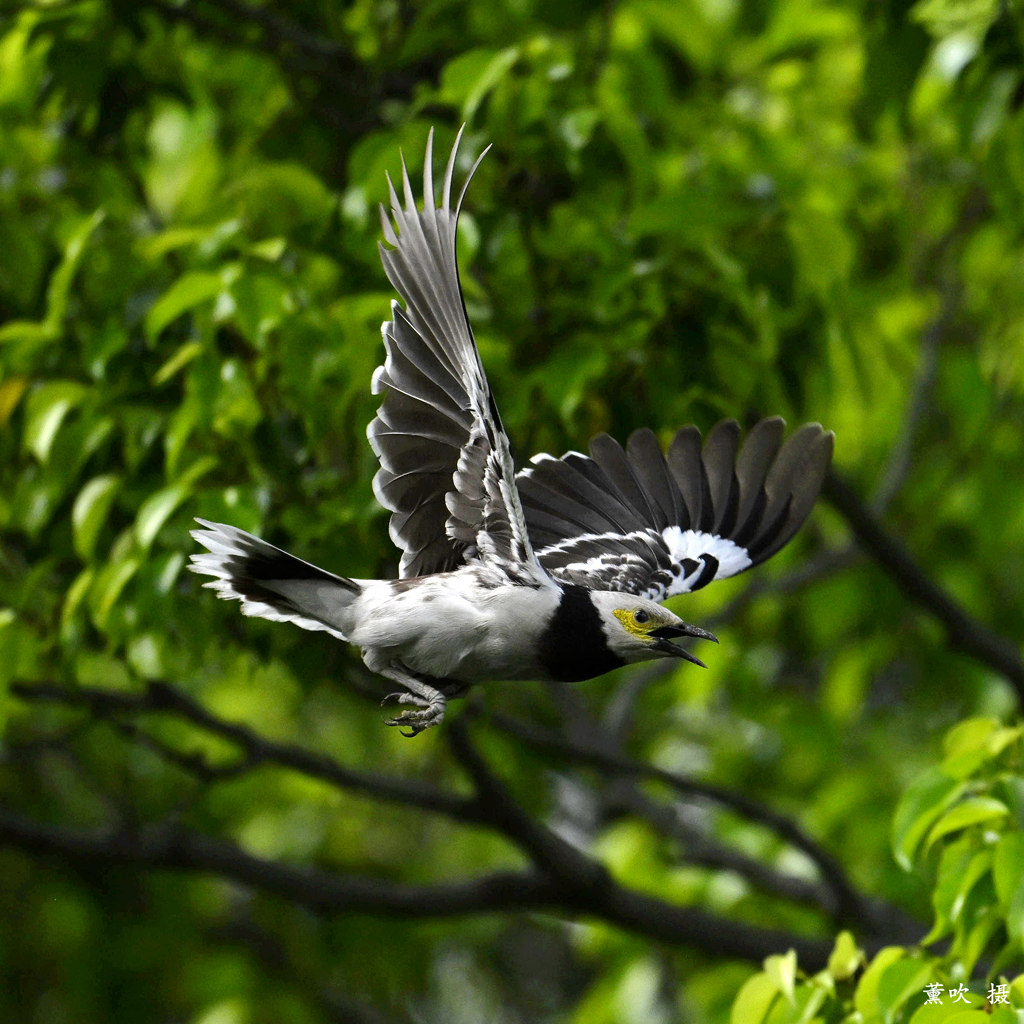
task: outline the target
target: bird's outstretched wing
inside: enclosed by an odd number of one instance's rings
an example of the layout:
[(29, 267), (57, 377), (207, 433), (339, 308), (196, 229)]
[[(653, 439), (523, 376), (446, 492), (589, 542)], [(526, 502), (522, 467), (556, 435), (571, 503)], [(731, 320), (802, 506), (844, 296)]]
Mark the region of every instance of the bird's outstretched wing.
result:
[(606, 434), (593, 438), (588, 456), (572, 451), (559, 459), (540, 454), (519, 474), (518, 485), (529, 531), (540, 562), (553, 578), (592, 589), (617, 590), (658, 600), (699, 589), (714, 580), (732, 576), (770, 557), (791, 539), (807, 517), (820, 491), (832, 454), (834, 435), (817, 424), (802, 425), (783, 445), (784, 420), (777, 417), (757, 422), (739, 448), (740, 427), (734, 420), (723, 421), (711, 430), (703, 444), (696, 426), (680, 429), (664, 455), (652, 431), (638, 429), (623, 448)]
[(373, 483), (377, 499), (391, 512), (390, 535), (402, 552), (400, 573), (403, 578), (451, 570), (475, 558), (520, 581), (549, 582), (533, 553), (515, 483), (515, 473), (508, 444), (484, 372), (464, 305), (456, 259), (456, 225), (467, 186), (486, 150), (472, 167), (454, 208), (451, 199), (452, 179), (461, 133), (457, 137), (446, 167), (439, 206), (434, 199), (431, 132), (425, 150), (423, 210), (419, 211), (403, 160), (403, 206), (389, 178), (391, 213), (380, 207), (385, 243), (379, 246), (384, 269), (406, 306), (392, 302), (392, 319), (382, 325), (387, 360), (374, 374), (372, 390), (385, 398), (367, 432), (380, 466)]

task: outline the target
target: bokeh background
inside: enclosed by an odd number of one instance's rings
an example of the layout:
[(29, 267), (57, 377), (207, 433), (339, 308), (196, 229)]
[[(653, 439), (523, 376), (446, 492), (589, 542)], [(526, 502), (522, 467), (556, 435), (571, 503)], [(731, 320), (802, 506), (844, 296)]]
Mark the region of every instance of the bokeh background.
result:
[[(902, 795), (944, 756), (943, 734), (964, 720), (1014, 721), (1024, 684), (1019, 648), (1024, 622), (1024, 13), (1000, 0), (618, 0), (422, 0), (57, 0), (3, 5), (0, 24), (0, 1019), (53, 1024), (112, 1021), (229, 1024), (352, 1022), (709, 1022), (763, 1019), (729, 1008), (763, 957), (797, 947), (810, 966), (846, 926), (867, 950), (920, 938), (933, 922), (934, 874), (909, 869), (917, 836), (892, 821)], [(678, 426), (780, 414), (835, 430), (837, 474), (806, 529), (772, 564), (671, 605), (720, 635), (706, 669), (624, 671), (572, 688), (498, 684), (451, 708), (454, 723), (409, 741), (382, 726), (382, 684), (331, 637), (241, 617), (185, 572), (193, 516), (233, 522), (332, 570), (361, 578), (394, 574), (397, 558), (369, 484), (376, 467), (364, 433), (377, 405), (368, 388), (392, 296), (378, 259), (379, 204), (404, 155), (417, 181), (430, 125), (444, 154), (465, 122), (460, 173), (491, 143), (468, 196), (458, 236), (466, 303), (503, 420), (519, 457), (583, 447), (592, 433), (650, 426), (667, 442)], [(701, 910), (677, 929), (630, 925), (578, 893), (562, 904), (516, 898), (458, 907), (450, 887), (545, 864), (525, 835), (416, 801), (426, 790), (456, 801), (496, 780), (525, 815), (658, 906)], [(672, 789), (635, 767), (654, 766), (719, 794)], [(353, 882), (337, 902), (298, 883)], [(844, 884), (823, 883), (828, 855)]]

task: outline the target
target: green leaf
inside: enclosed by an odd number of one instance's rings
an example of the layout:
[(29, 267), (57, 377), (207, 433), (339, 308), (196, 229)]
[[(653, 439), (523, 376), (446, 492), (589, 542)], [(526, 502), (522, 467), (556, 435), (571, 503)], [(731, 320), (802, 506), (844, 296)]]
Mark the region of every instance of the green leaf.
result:
[(267, 274), (248, 273), (240, 277), (230, 290), (235, 305), (230, 317), (237, 325), (246, 338), (256, 345), (262, 343), (268, 334), (279, 326), (284, 319), (294, 312), (295, 305), (289, 290), (281, 280)]
[(884, 1018), (888, 1019), (912, 997), (921, 993), (926, 985), (934, 979), (934, 966), (932, 961), (908, 958), (897, 961), (886, 968), (880, 976), (877, 991), (878, 1006)]
[(910, 1019), (909, 1024), (992, 1024), (992, 1019), (983, 1010), (968, 1009), (961, 1003), (953, 1006), (946, 997), (941, 1004), (927, 1004), (920, 1007)]
[(79, 226), (71, 233), (65, 246), (62, 261), (52, 275), (47, 291), (47, 302), (46, 323), (54, 338), (59, 337), (67, 311), (69, 293), (76, 272), (84, 256), (88, 241), (105, 216), (104, 210), (98, 210), (82, 220)]
[(1007, 931), (1010, 939), (1024, 946), (1024, 833), (1012, 832), (1001, 837), (996, 847), (993, 862), (993, 879), (997, 896), (1006, 916)]
[(864, 960), (864, 954), (857, 945), (856, 941), (850, 932), (844, 930), (837, 936), (835, 944), (827, 964), (827, 969), (833, 978), (840, 981), (852, 977)]
[(99, 533), (106, 521), (110, 509), (122, 482), (119, 474), (105, 474), (92, 478), (79, 492), (72, 509), (73, 542), (76, 553), (84, 560), (89, 560), (93, 554)]
[(330, 222), (338, 204), (338, 197), (308, 168), (292, 162), (269, 163), (264, 161), (256, 164), (233, 184), (231, 194), (242, 206), (246, 217), (253, 225), (253, 229), (265, 235), (291, 235), (300, 228), (322, 230)]
[(912, 9), (911, 16), (917, 21), (926, 26), (931, 33), (940, 38), (954, 34), (965, 32), (976, 38), (981, 38), (1000, 12), (1000, 1), (995, 0), (920, 0)]
[(151, 307), (145, 318), (145, 333), (151, 345), (163, 330), (171, 323), (185, 313), (217, 297), (223, 289), (223, 281), (220, 274), (211, 272), (191, 271), (176, 280)]
[(520, 58), (520, 47), (513, 46), (496, 51), (488, 48), (468, 50), (447, 63), (441, 74), (441, 95), (448, 101), (461, 107), (461, 119), (471, 123), (478, 108), (485, 98), (509, 72)]
[(40, 346), (54, 340), (53, 334), (46, 322), (39, 322), (23, 320), (12, 320), (0, 327), (0, 344), (26, 344), (30, 347)]
[(854, 992), (854, 1007), (868, 1020), (878, 1017), (882, 1011), (879, 1001), (878, 990), (881, 979), (890, 966), (906, 958), (907, 954), (903, 947), (885, 947), (878, 952), (866, 968)]
[(139, 546), (144, 550), (148, 550), (161, 528), (182, 503), (190, 497), (193, 492), (196, 481), (216, 465), (216, 458), (206, 457), (195, 464), (175, 483), (156, 492), (144, 501), (140, 507), (134, 526), (134, 535)]
[(947, 732), (943, 739), (943, 753), (945, 758), (955, 757), (961, 754), (977, 750), (985, 750), (992, 735), (1000, 726), (999, 720), (992, 717), (975, 717), (960, 722)]
[(996, 718), (970, 718), (951, 729), (944, 739), (944, 758), (942, 767), (951, 776), (962, 779), (974, 774), (983, 764), (1002, 753), (1005, 748), (1020, 739), (1021, 727), (1002, 727)]
[(910, 871), (919, 846), (936, 819), (961, 795), (965, 788), (965, 783), (948, 775), (940, 768), (934, 767), (924, 773), (912, 783), (900, 801), (893, 819), (892, 834), (892, 845), (897, 862), (906, 870)]
[(765, 973), (759, 973), (748, 979), (738, 992), (731, 1009), (730, 1024), (760, 1024), (765, 1018), (780, 993), (775, 981)]
[(152, 380), (153, 386), (160, 386), (172, 378), (203, 351), (203, 345), (197, 341), (191, 341), (183, 344), (177, 350), (155, 373)]
[(964, 872), (974, 856), (974, 844), (966, 837), (947, 845), (942, 851), (937, 872), (936, 883), (932, 893), (932, 903), (935, 914), (935, 920), (931, 929), (921, 941), (921, 945), (927, 945), (947, 934), (952, 926), (953, 913), (952, 908), (957, 899)]
[(1004, 817), (1008, 814), (1008, 808), (1000, 801), (988, 796), (974, 796), (965, 799), (953, 807), (936, 821), (930, 830), (924, 847), (926, 852), (939, 839), (952, 832), (985, 822)]
[(89, 603), (93, 620), (98, 629), (105, 630), (110, 614), (124, 588), (139, 569), (142, 563), (141, 558), (130, 557), (113, 562), (100, 571), (94, 580), (89, 593)]
[(47, 288), (45, 317), (42, 321), (14, 320), (0, 327), (0, 343), (20, 343), (35, 347), (56, 341), (61, 337), (67, 312), (70, 289), (85, 252), (88, 240), (104, 218), (104, 211), (98, 210), (83, 218), (69, 236), (64, 246), (62, 259), (52, 274)]
[(793, 1004), (797, 962), (797, 956), (795, 950), (790, 950), (783, 954), (771, 955), (765, 959), (764, 964), (765, 973), (773, 982), (778, 990), (789, 1003)]
[(996, 909), (988, 905), (971, 916), (972, 924), (962, 935), (958, 935), (950, 951), (962, 965), (964, 971), (969, 974), (973, 971), (975, 965), (986, 949), (994, 936), (1001, 930), (1003, 922)]
[(23, 442), (25, 449), (33, 453), (42, 465), (47, 463), (55, 437), (68, 413), (81, 403), (89, 390), (77, 381), (57, 380), (41, 385), (30, 393), (26, 403), (26, 415)]
[(218, 111), (206, 104), (191, 106), (172, 100), (154, 103), (147, 134), (149, 157), (142, 169), (142, 177), (149, 201), (163, 220), (170, 223), (208, 212), (212, 207), (223, 205), (224, 195), (217, 190), (221, 174), (221, 159), (217, 136)]
[(254, 243), (247, 248), (249, 254), (270, 262), (278, 262), (288, 249), (288, 239), (284, 237), (273, 237)]
[(839, 287), (844, 286), (848, 280), (854, 257), (850, 235), (836, 218), (833, 201), (816, 192), (802, 198), (802, 202), (791, 210), (788, 222), (789, 235), (805, 285), (822, 299), (828, 301)]

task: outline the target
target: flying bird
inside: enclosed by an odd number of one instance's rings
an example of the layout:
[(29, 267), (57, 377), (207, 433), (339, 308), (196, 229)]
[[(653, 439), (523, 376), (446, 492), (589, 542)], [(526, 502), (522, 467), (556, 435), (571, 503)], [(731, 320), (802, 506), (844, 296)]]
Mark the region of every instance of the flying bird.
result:
[(465, 310), (456, 257), (456, 225), (467, 187), (487, 149), (475, 161), (454, 204), (452, 190), (461, 130), (448, 159), (438, 204), (434, 195), (432, 130), (426, 146), (422, 210), (418, 206), (403, 159), (401, 201), (389, 176), (390, 213), (380, 206), (384, 239), (379, 248), (385, 272), (405, 305), (392, 301), (391, 318), (382, 325), (385, 359), (372, 378), (372, 391), (384, 397), (367, 435), (380, 464), (372, 485), (378, 501), (390, 512), (390, 536), (402, 553), (397, 580), (354, 579), (328, 572), (233, 526), (201, 520), (191, 535), (208, 550), (192, 556), (190, 565), (221, 598), (240, 600), (242, 613), (324, 631), (359, 648), (365, 665), (402, 688), (385, 699), (409, 706), (387, 722), (412, 736), (443, 721), (447, 701), (476, 683), (494, 680), (584, 680), (633, 662), (669, 658), (704, 664), (675, 640), (689, 637), (717, 641), (711, 632), (685, 622), (659, 603), (764, 562), (792, 538), (812, 509), (831, 458), (834, 435), (817, 424), (804, 424), (783, 443), (785, 422), (777, 417), (760, 420), (740, 443), (740, 427), (731, 419), (716, 425), (704, 440), (695, 426), (681, 428), (664, 453), (651, 429), (637, 430), (623, 447), (605, 433), (592, 438), (588, 454), (537, 455), (517, 473)]

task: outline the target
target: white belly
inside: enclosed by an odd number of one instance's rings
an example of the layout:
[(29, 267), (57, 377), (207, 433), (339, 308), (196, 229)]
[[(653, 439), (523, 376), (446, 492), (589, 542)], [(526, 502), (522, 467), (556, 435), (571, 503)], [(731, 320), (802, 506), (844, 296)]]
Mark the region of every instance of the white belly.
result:
[(353, 604), (353, 627), (347, 632), (351, 642), (401, 662), (416, 674), (469, 683), (490, 680), (539, 678), (540, 670), (533, 657), (535, 642), (558, 601), (557, 592), (508, 585), (480, 585), (480, 577), (467, 569), (414, 581), (383, 581), (364, 584), (364, 592)]

